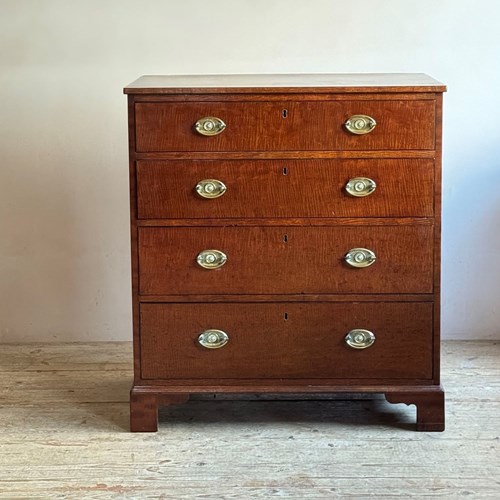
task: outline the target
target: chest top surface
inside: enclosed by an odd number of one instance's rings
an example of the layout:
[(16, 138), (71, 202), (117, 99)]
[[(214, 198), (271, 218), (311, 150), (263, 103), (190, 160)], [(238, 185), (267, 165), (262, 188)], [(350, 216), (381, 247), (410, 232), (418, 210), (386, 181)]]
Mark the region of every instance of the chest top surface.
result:
[(378, 92), (446, 92), (446, 86), (440, 82), (423, 73), (381, 73), (377, 74), (359, 73), (357, 74), (263, 74), (259, 75), (241, 74), (197, 75), (144, 75), (124, 88), (124, 94), (168, 94), (231, 93), (279, 93), (283, 92), (304, 93), (333, 93)]

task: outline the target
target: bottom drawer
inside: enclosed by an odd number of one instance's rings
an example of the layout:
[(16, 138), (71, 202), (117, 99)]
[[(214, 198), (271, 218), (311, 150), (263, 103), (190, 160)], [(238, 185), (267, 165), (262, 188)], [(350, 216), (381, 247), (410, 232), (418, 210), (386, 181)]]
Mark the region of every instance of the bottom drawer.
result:
[[(227, 303), (205, 304), (141, 304), (141, 373), (143, 379), (298, 379), (331, 378), (354, 379), (377, 379), (432, 379), (432, 341), (433, 307), (431, 303), (341, 303), (323, 302), (319, 303)], [(368, 330), (376, 337), (373, 344), (365, 348), (350, 347), (345, 341), (346, 333), (356, 329)], [(199, 337), (205, 330), (218, 330), (227, 334), (227, 342), (220, 348), (210, 344), (224, 337), (223, 333), (206, 334), (207, 348), (200, 344)], [(353, 334), (353, 342), (369, 339), (369, 333)]]

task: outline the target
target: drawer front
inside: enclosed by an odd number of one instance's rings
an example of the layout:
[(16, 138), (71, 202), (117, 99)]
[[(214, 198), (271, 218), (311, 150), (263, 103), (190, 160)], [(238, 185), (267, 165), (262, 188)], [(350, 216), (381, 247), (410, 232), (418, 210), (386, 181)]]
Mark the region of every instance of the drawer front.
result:
[[(435, 144), (435, 102), (431, 100), (344, 100), (340, 101), (230, 102), (173, 102), (135, 103), (136, 133), (136, 148), (138, 152), (181, 151), (265, 151), (364, 150), (433, 149)], [(344, 124), (354, 115), (367, 115), (376, 121), (376, 127), (368, 133), (361, 135), (349, 132)], [(227, 126), (219, 135), (203, 136), (195, 130), (195, 124), (204, 117), (218, 117)]]
[[(411, 226), (267, 227), (139, 227), (139, 273), (140, 293), (149, 295), (198, 293), (203, 294), (340, 293), (431, 293), (433, 288), (433, 264), (432, 259), (433, 227), (425, 225)], [(350, 267), (343, 258), (354, 248), (364, 248), (374, 252), (377, 260), (367, 268)], [(220, 268), (205, 269), (198, 264), (197, 259), (200, 253), (207, 250), (218, 250), (228, 258)], [(201, 254), (216, 264), (220, 261), (213, 255)]]
[[(229, 379), (332, 378), (355, 379), (432, 379), (432, 303), (326, 303), (274, 303), (254, 304), (242, 303), (220, 304), (141, 304), (141, 346), (142, 378), (147, 379), (209, 379), (225, 378)], [(347, 333), (354, 329), (369, 330), (375, 337), (374, 344), (364, 349), (349, 347), (344, 340)], [(224, 332), (229, 340), (220, 348), (203, 348), (198, 339), (203, 332), (214, 329)]]
[[(139, 218), (221, 218), (244, 217), (382, 217), (433, 216), (433, 192), (434, 160), (403, 159), (399, 160), (362, 159), (355, 160), (321, 159), (317, 160), (257, 160), (137, 161), (138, 210)], [(360, 189), (360, 185), (350, 180), (365, 178), (366, 190)], [(371, 193), (370, 186), (375, 188)]]

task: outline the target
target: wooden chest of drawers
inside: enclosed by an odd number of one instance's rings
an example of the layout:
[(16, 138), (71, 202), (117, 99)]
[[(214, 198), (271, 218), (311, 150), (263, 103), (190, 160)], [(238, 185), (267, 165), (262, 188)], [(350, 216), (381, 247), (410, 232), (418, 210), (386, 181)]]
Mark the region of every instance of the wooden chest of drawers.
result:
[(443, 85), (424, 74), (396, 75), (251, 75), (142, 77), (124, 89), (129, 101), (130, 175), (135, 376), (131, 396), (131, 431), (157, 431), (158, 406), (185, 402), (192, 393), (279, 393), (380, 392), (391, 402), (417, 405), (417, 430), (436, 431), (444, 430), (444, 398), (439, 372), (440, 276), (441, 114)]

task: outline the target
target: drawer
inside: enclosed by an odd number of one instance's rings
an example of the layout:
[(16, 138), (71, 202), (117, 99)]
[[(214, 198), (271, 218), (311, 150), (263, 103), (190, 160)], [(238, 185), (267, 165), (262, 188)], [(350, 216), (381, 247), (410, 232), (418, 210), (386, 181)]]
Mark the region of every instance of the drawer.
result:
[[(332, 101), (267, 101), (252, 102), (175, 102), (135, 103), (136, 147), (138, 152), (183, 151), (227, 151), (366, 150), (435, 149), (435, 100), (348, 100)], [(376, 121), (376, 127), (371, 132), (361, 135), (349, 132), (345, 126), (348, 119), (357, 115), (369, 116)], [(205, 136), (195, 131), (195, 124), (204, 117), (214, 117), (223, 121), (226, 127), (219, 135)]]
[[(306, 227), (295, 226), (261, 227), (139, 227), (139, 293), (149, 295), (174, 294), (221, 294), (340, 293), (431, 293), (433, 288), (433, 227), (429, 225), (409, 226), (336, 226)], [(368, 249), (375, 254), (376, 261), (368, 267), (350, 267), (343, 258), (354, 248)], [(213, 250), (220, 252), (227, 258), (221, 267), (206, 269), (197, 263), (198, 258), (206, 265), (216, 265), (222, 262)], [(363, 254), (351, 252), (351, 256), (363, 259)]]
[[(142, 304), (140, 323), (142, 379), (275, 379), (286, 378), (307, 379), (320, 378), (369, 379), (373, 384), (378, 379), (432, 379), (432, 303), (323, 303), (272, 303), (254, 304), (250, 303), (210, 304)], [(355, 329), (366, 330), (376, 336), (372, 346), (360, 349), (348, 346), (345, 341), (346, 334)], [(203, 347), (197, 338), (208, 330), (219, 330), (227, 335), (227, 343), (220, 348), (213, 348), (223, 337), (222, 333), (204, 334), (209, 347)], [(362, 338), (369, 340), (369, 333), (362, 333)]]
[[(320, 159), (314, 160), (202, 160), (137, 161), (138, 218), (210, 218), (263, 217), (386, 217), (433, 216), (434, 160), (408, 159), (363, 159), (355, 160)], [(351, 189), (355, 182), (347, 183), (356, 178), (365, 178), (374, 182), (375, 190), (370, 193), (370, 182), (364, 181), (368, 189), (352, 192), (357, 196), (349, 195), (346, 189)]]

